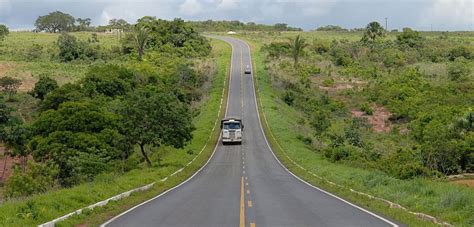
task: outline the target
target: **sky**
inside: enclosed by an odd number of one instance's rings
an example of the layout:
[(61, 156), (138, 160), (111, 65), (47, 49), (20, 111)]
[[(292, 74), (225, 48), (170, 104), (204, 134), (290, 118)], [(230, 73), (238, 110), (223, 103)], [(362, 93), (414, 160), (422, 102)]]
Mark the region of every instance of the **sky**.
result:
[(432, 30), (451, 31), (455, 30), (472, 31), (474, 27), (474, 0), (0, 0), (0, 24), (5, 24), (13, 30), (29, 29), (34, 28), (34, 22), (38, 16), (57, 10), (82, 18), (91, 18), (94, 25), (105, 25), (111, 18), (122, 18), (131, 23), (144, 16), (154, 16), (165, 19), (181, 18), (185, 20), (239, 20), (245, 22), (253, 22), (267, 24), (284, 23), (307, 30), (330, 24), (337, 25), (347, 28), (360, 28), (372, 21), (377, 21), (384, 25), (387, 17), (388, 29), (400, 29), (404, 27), (409, 27), (419, 30)]

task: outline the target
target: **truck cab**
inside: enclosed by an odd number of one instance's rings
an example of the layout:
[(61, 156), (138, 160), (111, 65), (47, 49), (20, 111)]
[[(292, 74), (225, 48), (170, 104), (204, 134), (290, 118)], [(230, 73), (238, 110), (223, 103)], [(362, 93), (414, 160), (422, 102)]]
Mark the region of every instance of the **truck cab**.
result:
[(241, 119), (240, 118), (232, 117), (228, 117), (221, 120), (222, 140), (223, 144), (234, 143), (241, 144), (242, 140), (243, 134), (242, 134), (244, 126)]

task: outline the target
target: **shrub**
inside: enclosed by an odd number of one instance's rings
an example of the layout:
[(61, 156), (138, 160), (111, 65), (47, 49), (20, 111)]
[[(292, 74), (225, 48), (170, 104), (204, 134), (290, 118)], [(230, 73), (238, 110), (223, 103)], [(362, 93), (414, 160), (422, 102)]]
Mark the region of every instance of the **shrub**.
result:
[(32, 194), (44, 192), (56, 186), (57, 184), (56, 180), (58, 173), (58, 167), (54, 165), (41, 163), (29, 162), (27, 168), (25, 172), (21, 171), (20, 168), (15, 168), (13, 174), (7, 181), (5, 187), (5, 196), (11, 198), (22, 197), (32, 195)]
[(404, 65), (406, 60), (404, 54), (400, 50), (394, 49), (387, 49), (383, 51), (383, 64), (387, 67), (393, 67), (395, 66), (400, 67)]
[(469, 66), (467, 61), (464, 58), (460, 57), (462, 58), (457, 58), (454, 62), (448, 65), (448, 76), (451, 80), (456, 81), (460, 80), (464, 77), (468, 76), (471, 72), (471, 70)]
[(4, 92), (8, 95), (8, 99), (9, 101), (13, 100), (13, 95), (17, 93), (18, 88), (21, 86), (22, 82), (20, 79), (17, 79), (7, 76), (0, 78), (0, 90)]
[(38, 44), (34, 44), (26, 50), (25, 57), (28, 61), (36, 60), (36, 59), (40, 58), (43, 52), (43, 46), (42, 46)]
[(398, 34), (397, 37), (397, 43), (402, 46), (406, 46), (414, 48), (415, 47), (420, 47), (423, 43), (423, 38), (420, 33), (421, 32), (415, 31), (414, 31), (410, 28), (404, 28), (402, 33)]
[(470, 59), (472, 54), (472, 50), (468, 47), (463, 45), (461, 46), (456, 47), (452, 49), (451, 49), (448, 55), (449, 60), (453, 61), (460, 57), (464, 57), (466, 59)]
[(359, 108), (360, 108), (360, 110), (364, 112), (368, 115), (372, 115), (373, 114), (373, 110), (368, 103), (362, 103)]
[(322, 83), (323, 86), (326, 87), (333, 87), (335, 83), (334, 79), (330, 78), (329, 79), (325, 79)]
[(57, 88), (58, 88), (58, 86), (57, 82), (53, 79), (49, 78), (48, 76), (42, 75), (41, 75), (39, 80), (35, 83), (35, 87), (29, 93), (29, 94), (38, 99), (43, 100), (46, 95)]
[(283, 100), (287, 105), (292, 106), (293, 104), (295, 99), (295, 95), (293, 91), (289, 91), (287, 90), (284, 95), (283, 98)]

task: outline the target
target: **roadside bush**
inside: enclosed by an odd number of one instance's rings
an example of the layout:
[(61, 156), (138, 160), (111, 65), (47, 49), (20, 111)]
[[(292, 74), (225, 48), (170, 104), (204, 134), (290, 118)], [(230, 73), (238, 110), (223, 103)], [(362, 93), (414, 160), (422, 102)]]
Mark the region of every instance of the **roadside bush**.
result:
[(29, 162), (25, 172), (21, 171), (20, 168), (15, 168), (13, 174), (7, 181), (5, 185), (5, 196), (10, 198), (14, 198), (27, 196), (38, 193), (41, 193), (46, 191), (57, 186), (57, 182), (58, 168), (56, 165), (41, 163)]
[(265, 44), (262, 48), (262, 51), (266, 52), (269, 58), (280, 58), (281, 56), (285, 56), (290, 54), (290, 46), (285, 42), (273, 42), (269, 44)]

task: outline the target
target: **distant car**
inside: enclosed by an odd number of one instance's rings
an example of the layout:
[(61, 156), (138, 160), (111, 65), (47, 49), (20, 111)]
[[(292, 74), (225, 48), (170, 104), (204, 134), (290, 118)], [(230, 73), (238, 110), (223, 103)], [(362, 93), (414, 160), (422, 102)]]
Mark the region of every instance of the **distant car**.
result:
[(251, 69), (249, 65), (246, 65), (244, 72), (246, 74), (251, 74)]

